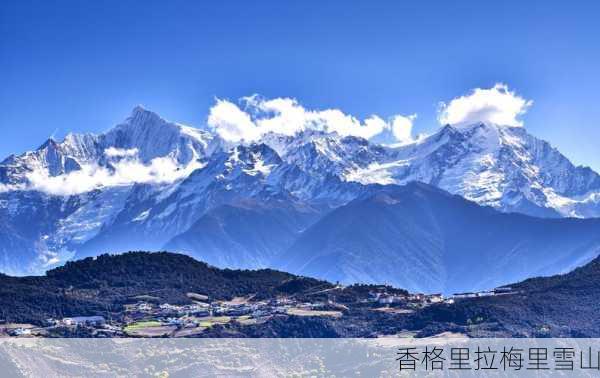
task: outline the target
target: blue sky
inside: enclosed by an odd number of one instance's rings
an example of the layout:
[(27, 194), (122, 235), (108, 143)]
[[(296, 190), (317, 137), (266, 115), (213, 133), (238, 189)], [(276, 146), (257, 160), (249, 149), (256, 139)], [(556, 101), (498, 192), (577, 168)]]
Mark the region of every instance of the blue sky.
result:
[(416, 133), (436, 130), (438, 103), (469, 93), (474, 88), (488, 88), (501, 81), (533, 104), (522, 118), (528, 131), (551, 142), (576, 163), (589, 165), (600, 171), (599, 136), (600, 107), (596, 105), (600, 86), (599, 2), (531, 1), (403, 1), (354, 1), (253, 2), (231, 1), (3, 1), (0, 5), (0, 157), (39, 146), (52, 133), (61, 138), (68, 131), (100, 132), (123, 120), (136, 104), (143, 104), (168, 119), (197, 126), (204, 125), (215, 97), (234, 100), (257, 92), (267, 98), (294, 97), (308, 109), (336, 108), (363, 119), (374, 113), (386, 118), (394, 114), (419, 114), (413, 125)]

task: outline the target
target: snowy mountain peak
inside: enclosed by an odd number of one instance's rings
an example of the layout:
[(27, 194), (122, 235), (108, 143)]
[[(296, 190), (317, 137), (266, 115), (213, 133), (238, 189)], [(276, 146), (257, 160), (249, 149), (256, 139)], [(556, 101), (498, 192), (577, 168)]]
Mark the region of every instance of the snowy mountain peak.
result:
[(133, 107), (131, 114), (132, 118), (136, 113), (142, 113), (150, 111), (146, 109), (146, 107), (141, 104), (139, 104)]
[[(5, 159), (0, 165), (0, 182), (4, 189), (9, 188), (23, 189), (40, 186), (31, 184), (32, 176), (42, 181), (44, 177), (59, 177), (84, 168), (85, 175), (93, 174), (102, 166), (114, 171), (111, 161), (125, 157), (138, 160), (141, 164), (149, 166), (151, 171), (162, 176), (167, 175), (179, 178), (179, 172), (156, 172), (157, 168), (166, 169), (191, 169), (190, 164), (198, 165), (200, 161), (204, 160), (219, 146), (219, 142), (208, 132), (164, 120), (155, 113), (137, 105), (126, 120), (103, 134), (78, 134), (70, 133), (60, 142), (50, 138), (36, 150)], [(109, 186), (112, 180), (105, 180)], [(168, 159), (156, 162), (155, 159)], [(141, 180), (148, 176), (140, 175)], [(134, 174), (131, 180), (135, 180)]]
[(157, 114), (137, 105), (133, 110), (130, 117), (123, 123), (117, 126), (102, 136), (104, 145), (116, 148), (129, 149), (138, 148), (140, 160), (147, 162), (157, 157), (169, 156), (174, 158), (181, 164), (186, 164), (195, 159), (201, 159), (207, 156), (214, 147), (211, 143), (215, 138), (209, 132), (170, 122), (162, 118)]
[(51, 137), (45, 141), (41, 146), (37, 148), (38, 152), (39, 150), (52, 149), (56, 149), (58, 145), (57, 141), (53, 138), (55, 137)]
[(158, 114), (149, 110), (145, 108), (141, 105), (136, 105), (132, 110), (130, 116), (126, 120), (126, 124), (139, 125), (143, 126), (146, 125), (153, 125), (159, 123), (160, 121), (164, 121)]
[[(412, 181), (425, 182), (484, 205), (492, 206), (505, 211), (515, 211), (540, 216), (589, 216), (590, 208), (580, 203), (594, 201), (600, 191), (600, 176), (591, 170), (575, 166), (565, 157), (548, 143), (531, 136), (523, 127), (513, 127), (484, 123), (477, 123), (458, 127), (447, 125), (436, 133), (410, 144), (395, 148), (394, 153), (369, 165), (346, 172), (346, 179), (363, 183), (402, 184)], [(589, 208), (584, 212), (577, 210), (582, 206)]]
[[(548, 143), (532, 136), (522, 127), (513, 127), (480, 122), (461, 126), (446, 125), (435, 133), (402, 146), (389, 146), (373, 143), (363, 138), (309, 129), (290, 135), (267, 133), (257, 143), (230, 145), (211, 132), (171, 122), (142, 106), (136, 106), (126, 120), (104, 134), (68, 134), (62, 142), (50, 139), (37, 150), (7, 159), (0, 166), (0, 184), (26, 183), (31, 172), (41, 172), (50, 177), (65, 175), (91, 166), (112, 167), (115, 161), (136, 159), (155, 173), (156, 165), (186, 172), (200, 166), (210, 167), (222, 154), (232, 167), (237, 165), (236, 159), (244, 163), (239, 172), (267, 175), (276, 172), (268, 181), (270, 186), (277, 186), (305, 196), (330, 191), (325, 186), (346, 182), (364, 184), (405, 184), (414, 180), (433, 185), (481, 204), (492, 206), (504, 211), (516, 211), (539, 216), (600, 216), (600, 176), (589, 168), (577, 167)], [(179, 172), (166, 172), (160, 176), (182, 177)], [(203, 175), (203, 181), (214, 179), (217, 175)], [(166, 159), (167, 165), (155, 159)]]

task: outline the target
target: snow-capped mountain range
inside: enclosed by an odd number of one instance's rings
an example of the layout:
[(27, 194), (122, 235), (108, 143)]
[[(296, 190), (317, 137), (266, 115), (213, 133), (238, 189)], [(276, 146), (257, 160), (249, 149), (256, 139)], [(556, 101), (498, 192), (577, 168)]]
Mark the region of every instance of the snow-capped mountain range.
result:
[(308, 130), (290, 136), (271, 133), (252, 143), (229, 143), (213, 132), (172, 123), (141, 107), (136, 107), (126, 121), (103, 134), (70, 134), (62, 141), (48, 140), (36, 150), (8, 157), (0, 165), (0, 271), (13, 274), (39, 273), (70, 258), (130, 250), (180, 249), (216, 265), (254, 268), (268, 266), (293, 245), (303, 232), (330, 212), (384, 185), (404, 185), (416, 180), (505, 213), (516, 212), (543, 218), (575, 217), (591, 218), (600, 216), (600, 176), (589, 168), (576, 166), (548, 143), (532, 136), (523, 128), (480, 123), (459, 127), (445, 126), (434, 134), (400, 146), (380, 145), (358, 137)]

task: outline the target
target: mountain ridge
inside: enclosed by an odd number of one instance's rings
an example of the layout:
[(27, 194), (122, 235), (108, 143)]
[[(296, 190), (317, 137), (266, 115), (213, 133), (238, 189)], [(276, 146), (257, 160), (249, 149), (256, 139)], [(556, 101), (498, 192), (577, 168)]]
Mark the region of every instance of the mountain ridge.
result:
[[(35, 151), (7, 158), (0, 165), (0, 216), (5, 222), (0, 228), (0, 271), (16, 274), (40, 273), (69, 259), (134, 249), (160, 250), (177, 240), (177, 247), (201, 258), (209, 241), (196, 226), (203, 219), (226, 223), (217, 237), (212, 238), (214, 263), (223, 255), (222, 263), (252, 268), (265, 267), (274, 256), (283, 254), (311, 227), (332, 212), (387, 185), (401, 185), (419, 181), (506, 213), (519, 212), (543, 218), (557, 218), (566, 216), (593, 217), (600, 215), (600, 178), (592, 169), (575, 166), (549, 144), (529, 135), (525, 129), (480, 123), (462, 127), (445, 126), (434, 134), (400, 146), (381, 145), (359, 137), (309, 130), (292, 135), (267, 134), (259, 141), (233, 144), (223, 140), (213, 131), (196, 129), (170, 122), (138, 106), (126, 121), (103, 134), (70, 134), (61, 142), (50, 140)], [(263, 241), (269, 233), (261, 220), (256, 204), (268, 204), (283, 201), (286, 205), (277, 208), (277, 225), (286, 225), (283, 238), (267, 247)], [(249, 236), (241, 241), (232, 232), (233, 219), (216, 213), (229, 206), (228, 211), (244, 213)], [(298, 209), (309, 209), (311, 221), (297, 222)], [(383, 235), (393, 240), (399, 235)]]
[(465, 291), (491, 289), (506, 283), (519, 281), (535, 275), (548, 275), (570, 270), (585, 263), (600, 254), (600, 219), (543, 219), (521, 214), (501, 213), (490, 207), (482, 207), (472, 202), (422, 183), (411, 183), (404, 186), (389, 186), (377, 187), (370, 192), (330, 212), (304, 232), (286, 252), (279, 256), (276, 267), (290, 272), (343, 282), (386, 283), (403, 287), (414, 292), (441, 292), (448, 294)]

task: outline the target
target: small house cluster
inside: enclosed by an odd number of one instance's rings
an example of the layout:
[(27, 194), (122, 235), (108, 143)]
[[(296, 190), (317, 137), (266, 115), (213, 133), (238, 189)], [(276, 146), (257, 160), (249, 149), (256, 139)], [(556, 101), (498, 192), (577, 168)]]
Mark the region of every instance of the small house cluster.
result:
[(510, 287), (500, 287), (492, 290), (475, 292), (469, 292), (459, 293), (453, 294), (452, 298), (456, 299), (475, 298), (494, 296), (505, 295), (517, 294), (521, 291), (514, 290)]

